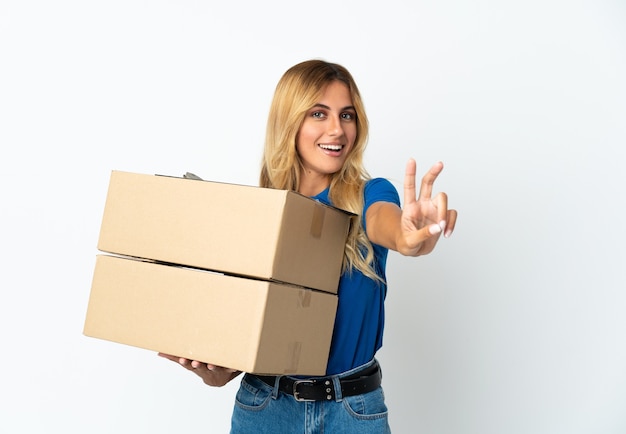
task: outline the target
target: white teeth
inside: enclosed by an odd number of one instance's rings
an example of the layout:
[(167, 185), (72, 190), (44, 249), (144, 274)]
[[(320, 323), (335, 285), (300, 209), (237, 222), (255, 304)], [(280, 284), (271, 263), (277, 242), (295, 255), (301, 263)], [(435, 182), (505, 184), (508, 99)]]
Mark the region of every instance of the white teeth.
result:
[(332, 151), (338, 151), (342, 149), (342, 146), (340, 145), (330, 145), (320, 144), (319, 146), (324, 149)]

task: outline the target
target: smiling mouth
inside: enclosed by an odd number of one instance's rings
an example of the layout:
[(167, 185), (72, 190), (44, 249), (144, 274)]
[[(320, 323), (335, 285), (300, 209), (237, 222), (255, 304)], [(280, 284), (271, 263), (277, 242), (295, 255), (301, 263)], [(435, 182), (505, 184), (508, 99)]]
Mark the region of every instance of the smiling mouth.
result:
[(329, 151), (337, 152), (342, 150), (344, 146), (345, 145), (335, 145), (323, 144), (319, 144), (318, 146), (323, 149)]

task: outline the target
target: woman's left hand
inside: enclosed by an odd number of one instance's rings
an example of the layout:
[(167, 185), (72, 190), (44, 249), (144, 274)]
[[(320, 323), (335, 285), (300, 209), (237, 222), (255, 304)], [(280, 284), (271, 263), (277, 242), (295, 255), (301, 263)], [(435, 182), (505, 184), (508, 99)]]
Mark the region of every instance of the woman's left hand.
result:
[(241, 373), (240, 371), (233, 369), (226, 368), (193, 360), (162, 353), (158, 353), (159, 356), (177, 363), (200, 377), (206, 385), (217, 387), (223, 386), (236, 377)]
[(453, 209), (448, 209), (448, 196), (442, 192), (432, 196), (434, 182), (443, 169), (443, 163), (439, 162), (433, 165), (427, 173), (422, 178), (419, 192), (416, 196), (416, 160), (410, 159), (406, 167), (404, 187), (404, 204), (401, 216), (401, 230), (400, 239), (396, 243), (398, 252), (408, 256), (416, 256), (428, 254), (434, 249), (442, 233), (448, 238), (454, 230), (457, 218), (457, 211)]

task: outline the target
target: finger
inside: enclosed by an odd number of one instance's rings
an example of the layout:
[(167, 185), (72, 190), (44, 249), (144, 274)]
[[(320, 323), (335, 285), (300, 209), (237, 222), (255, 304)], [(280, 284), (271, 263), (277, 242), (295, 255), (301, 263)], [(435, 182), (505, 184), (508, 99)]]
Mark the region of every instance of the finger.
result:
[(238, 371), (237, 369), (228, 368), (215, 365), (211, 364), (207, 364), (207, 369), (213, 371), (223, 371), (229, 373), (239, 372)]
[(158, 353), (159, 356), (165, 358), (174, 362), (189, 370), (194, 370), (195, 368), (193, 366), (193, 361), (191, 361), (185, 358), (171, 355), (162, 353)]
[(416, 201), (416, 186), (415, 182), (416, 170), (416, 164), (415, 160), (411, 158), (406, 164), (404, 186), (404, 203), (405, 205)]
[(158, 352), (158, 356), (167, 359), (176, 363), (180, 363), (180, 357), (167, 354)]
[(423, 177), (421, 183), (419, 195), (418, 199), (430, 199), (432, 195), (433, 185), (438, 176), (443, 169), (443, 162), (438, 162), (432, 166), (429, 170)]
[(448, 198), (446, 193), (441, 192), (434, 198), (433, 202), (437, 210), (437, 221), (441, 227), (442, 230), (445, 230), (447, 224), (448, 216)]
[(430, 224), (412, 233), (407, 240), (407, 245), (409, 249), (414, 251), (414, 254), (424, 254), (429, 253), (423, 250), (425, 243), (431, 239), (436, 239), (440, 234), (442, 230), (441, 226), (438, 224)]
[(450, 237), (454, 230), (456, 223), (458, 215), (457, 211), (453, 209), (449, 210), (448, 211), (448, 215), (446, 227), (444, 235), (446, 238)]
[(173, 356), (169, 355), (170, 354), (160, 353), (161, 352), (157, 353), (158, 356), (164, 358), (171, 360), (173, 360)]

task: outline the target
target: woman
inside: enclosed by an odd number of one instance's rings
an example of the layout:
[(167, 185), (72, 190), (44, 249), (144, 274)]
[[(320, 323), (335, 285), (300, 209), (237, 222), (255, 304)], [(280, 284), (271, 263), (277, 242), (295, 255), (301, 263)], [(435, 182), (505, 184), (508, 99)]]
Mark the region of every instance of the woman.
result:
[[(309, 60), (288, 69), (277, 85), (269, 115), (260, 181), (260, 187), (294, 190), (357, 215), (347, 241), (338, 293), (339, 302), (327, 369), (327, 378), (301, 378), (261, 376), (246, 374), (241, 381), (232, 418), (232, 433), (311, 433), (315, 432), (344, 433), (383, 433), (390, 432), (381, 384), (380, 368), (374, 356), (382, 344), (386, 288), (385, 267), (388, 248), (409, 256), (425, 255), (433, 250), (441, 235), (451, 236), (458, 212), (447, 208), (447, 197), (443, 192), (431, 198), (433, 184), (443, 167), (441, 163), (435, 164), (422, 179), (419, 194), (416, 198), (415, 178), (416, 166), (412, 159), (407, 163), (404, 190), (404, 208), (400, 207), (399, 196), (391, 183), (381, 178), (371, 179), (362, 165), (368, 133), (368, 123), (359, 91), (350, 73), (343, 66), (319, 60)], [(161, 354), (198, 374), (207, 385), (222, 386), (240, 374), (238, 371)]]

